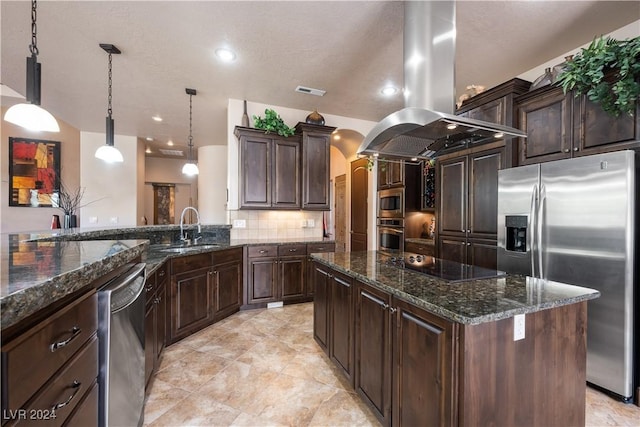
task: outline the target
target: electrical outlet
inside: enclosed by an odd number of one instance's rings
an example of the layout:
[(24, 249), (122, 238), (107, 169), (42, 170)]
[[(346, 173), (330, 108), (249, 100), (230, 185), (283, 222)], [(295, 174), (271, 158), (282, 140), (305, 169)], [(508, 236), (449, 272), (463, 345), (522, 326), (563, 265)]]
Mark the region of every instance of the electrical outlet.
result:
[(308, 224), (307, 220), (301, 220), (301, 228), (306, 228)]
[(307, 222), (307, 227), (311, 228), (315, 227), (315, 220), (313, 219), (308, 219)]
[(91, 216), (89, 219), (89, 223), (93, 224), (97, 224), (98, 222), (98, 217), (96, 216)]
[(246, 228), (246, 220), (242, 219), (237, 219), (233, 221), (233, 228)]
[(118, 222), (118, 217), (116, 216), (112, 217), (110, 217), (110, 223), (113, 224), (117, 224)]
[(514, 341), (520, 340), (525, 338), (525, 314), (514, 315)]

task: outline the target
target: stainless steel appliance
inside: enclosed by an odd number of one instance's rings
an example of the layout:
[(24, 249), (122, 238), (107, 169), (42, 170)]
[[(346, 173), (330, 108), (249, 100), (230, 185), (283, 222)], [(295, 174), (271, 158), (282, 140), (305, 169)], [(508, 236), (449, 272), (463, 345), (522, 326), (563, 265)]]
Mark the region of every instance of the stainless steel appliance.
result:
[(501, 277), (507, 274), (503, 271), (460, 263), (453, 261), (412, 253), (406, 252), (399, 256), (386, 257), (380, 260), (389, 265), (399, 268), (414, 271), (426, 275), (442, 279), (452, 283), (481, 279)]
[(379, 218), (377, 227), (378, 235), (378, 250), (383, 252), (392, 251), (404, 251), (404, 219), (391, 219)]
[(395, 218), (404, 219), (404, 187), (397, 187), (399, 188), (394, 188), (378, 191), (378, 218)]
[(144, 317), (145, 311), (145, 297), (143, 292), (145, 279), (145, 263), (126, 265), (116, 277), (98, 290), (98, 307), (99, 367), (99, 426), (141, 426), (143, 422), (143, 415), (145, 387)]
[(634, 312), (638, 306), (634, 288), (638, 288), (637, 256), (638, 212), (635, 204), (638, 194), (637, 170), (639, 166), (637, 154), (632, 151), (615, 152), (514, 168), (499, 171), (498, 210), (498, 268), (507, 272), (532, 276), (597, 289), (602, 293), (600, 298), (589, 301), (587, 337), (587, 381), (629, 400), (634, 394), (634, 369), (638, 370), (634, 345)]
[(358, 154), (372, 155), (376, 154), (386, 158), (410, 158), (425, 159), (435, 157), (439, 152), (468, 148), (477, 144), (514, 137), (526, 137), (525, 133), (518, 129), (478, 120), (453, 115), (455, 95), (455, 56), (456, 10), (455, 1), (404, 1), (404, 82), (405, 108), (386, 117), (369, 132), (358, 149)]

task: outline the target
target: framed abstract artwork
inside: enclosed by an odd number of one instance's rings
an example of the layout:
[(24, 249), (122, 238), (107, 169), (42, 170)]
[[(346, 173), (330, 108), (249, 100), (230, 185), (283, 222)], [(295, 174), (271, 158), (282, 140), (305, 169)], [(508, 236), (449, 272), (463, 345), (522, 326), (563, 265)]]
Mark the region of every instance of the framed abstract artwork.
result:
[(52, 207), (56, 202), (57, 193), (60, 180), (60, 142), (25, 138), (9, 137), (9, 206), (36, 207)]

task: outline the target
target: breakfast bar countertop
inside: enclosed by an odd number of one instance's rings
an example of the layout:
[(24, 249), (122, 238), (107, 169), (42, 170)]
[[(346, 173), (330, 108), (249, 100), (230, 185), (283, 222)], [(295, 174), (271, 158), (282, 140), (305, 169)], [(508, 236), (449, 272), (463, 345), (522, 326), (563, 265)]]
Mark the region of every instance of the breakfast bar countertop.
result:
[(324, 253), (313, 254), (312, 259), (367, 284), (373, 286), (449, 320), (463, 324), (479, 324), (512, 317), (517, 314), (525, 314), (597, 298), (601, 293), (592, 289), (529, 277), (514, 275), (452, 283), (445, 280), (385, 264), (385, 256), (375, 251), (366, 252)]

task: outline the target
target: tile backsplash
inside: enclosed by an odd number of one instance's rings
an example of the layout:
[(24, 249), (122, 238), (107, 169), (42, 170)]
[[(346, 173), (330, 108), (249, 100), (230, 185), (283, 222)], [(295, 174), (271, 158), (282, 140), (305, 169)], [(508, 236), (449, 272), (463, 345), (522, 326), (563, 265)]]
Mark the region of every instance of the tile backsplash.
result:
[[(228, 212), (229, 216), (229, 223), (233, 225), (230, 234), (230, 239), (254, 239), (301, 238), (322, 238), (323, 234), (323, 212), (305, 211), (267, 210), (269, 211), (257, 210), (233, 210)], [(245, 228), (238, 228), (237, 220), (244, 220)]]

